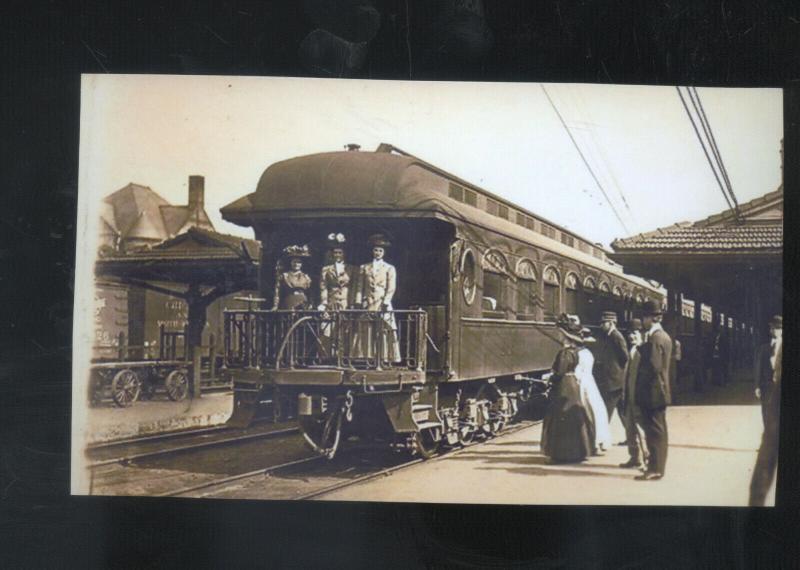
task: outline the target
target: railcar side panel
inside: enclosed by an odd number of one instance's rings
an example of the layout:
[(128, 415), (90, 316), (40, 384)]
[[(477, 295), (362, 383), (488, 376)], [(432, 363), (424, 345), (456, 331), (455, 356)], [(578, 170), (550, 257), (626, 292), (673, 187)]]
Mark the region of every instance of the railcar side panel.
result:
[(549, 369), (560, 346), (560, 338), (554, 324), (519, 321), (462, 318), (460, 340), (454, 366), (455, 376), (454, 380), (505, 376)]

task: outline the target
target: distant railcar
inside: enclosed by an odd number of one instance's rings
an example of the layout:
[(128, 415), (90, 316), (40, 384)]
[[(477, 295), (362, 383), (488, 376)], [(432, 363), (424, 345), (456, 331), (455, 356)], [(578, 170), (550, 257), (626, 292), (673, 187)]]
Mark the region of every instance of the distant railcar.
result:
[[(347, 240), (347, 263), (358, 265), (371, 260), (367, 237), (378, 232), (390, 236), (393, 243), (385, 258), (398, 269), (393, 314), (401, 353), (399, 362), (384, 362), (387, 343), (394, 341), (384, 313), (356, 309), (332, 312), (275, 310), (259, 299), (247, 310), (225, 311), (225, 369), (234, 385), (235, 401), (231, 424), (245, 425), (266, 405), (277, 418), (297, 418), (308, 442), (319, 452), (332, 457), (341, 441), (351, 436), (382, 440), (428, 457), (439, 444), (459, 445), (478, 435), (493, 435), (510, 421), (546, 375), (562, 342), (554, 321), (561, 312), (578, 313), (585, 322), (596, 323), (602, 310), (613, 309), (626, 322), (646, 298), (664, 300), (663, 290), (640, 278), (622, 273), (622, 267), (607, 260), (602, 249), (571, 232), (390, 145), (383, 144), (374, 152), (345, 151), (302, 156), (271, 165), (261, 176), (256, 191), (221, 209), (224, 219), (253, 229), (262, 246), (260, 285), (263, 300), (272, 299), (277, 257), (287, 244), (308, 244), (314, 255), (305, 270), (316, 279), (324, 262), (325, 238), (331, 233), (343, 233)], [(558, 199), (543, 189), (530, 189), (544, 200)]]

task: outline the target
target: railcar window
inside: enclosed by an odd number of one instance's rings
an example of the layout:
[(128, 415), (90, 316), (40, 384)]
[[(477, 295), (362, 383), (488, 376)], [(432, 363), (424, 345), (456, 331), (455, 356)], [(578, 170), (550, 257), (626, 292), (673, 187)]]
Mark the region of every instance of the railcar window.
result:
[(547, 224), (542, 222), (541, 225), (541, 233), (546, 236), (552, 239), (556, 239), (556, 233), (555, 229), (551, 226)]
[(544, 273), (544, 306), (545, 318), (550, 319), (555, 319), (560, 313), (560, 281), (558, 273), (553, 267), (547, 267)]
[(565, 279), (565, 311), (569, 314), (578, 314), (578, 276), (574, 273), (569, 273)]
[(484, 300), (490, 299), (494, 307), (490, 308), (488, 304), (484, 302), (484, 311), (483, 316), (489, 318), (507, 318), (511, 312), (512, 293), (510, 286), (512, 274), (506, 258), (499, 250), (490, 250), (484, 253), (482, 260), (482, 266), (484, 270), (484, 281), (483, 294)]
[(460, 202), (464, 202), (464, 191), (463, 187), (453, 183), (449, 183), (449, 197), (456, 200)]
[(536, 319), (538, 307), (542, 302), (539, 298), (537, 277), (535, 267), (531, 261), (526, 259), (521, 259), (517, 266), (517, 277), (519, 278), (517, 286), (517, 318), (521, 320), (531, 320)]
[(484, 271), (484, 281), (483, 296), (484, 302), (483, 309), (483, 316), (491, 318), (503, 318), (506, 316), (505, 311), (506, 305), (505, 301), (506, 293), (506, 283), (507, 277), (503, 275), (489, 271)]
[(468, 189), (464, 189), (464, 202), (470, 206), (477, 207), (477, 193)]
[(598, 306), (597, 285), (596, 280), (592, 277), (588, 277), (584, 280), (583, 287), (583, 302), (582, 315), (586, 322), (592, 324), (599, 317), (600, 310)]

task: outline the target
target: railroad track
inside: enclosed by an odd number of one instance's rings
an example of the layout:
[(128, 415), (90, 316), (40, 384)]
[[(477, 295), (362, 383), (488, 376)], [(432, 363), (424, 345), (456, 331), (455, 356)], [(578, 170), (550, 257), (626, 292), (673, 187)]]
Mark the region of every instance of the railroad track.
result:
[(305, 500), (317, 498), (335, 491), (360, 484), (381, 477), (388, 476), (394, 473), (424, 462), (430, 463), (453, 457), (471, 448), (517, 432), (541, 422), (530, 422), (523, 424), (519, 424), (507, 429), (493, 438), (475, 441), (455, 449), (440, 453), (430, 459), (418, 458), (413, 459), (395, 466), (384, 468), (372, 473), (368, 473), (353, 479), (340, 482), (321, 489), (305, 493), (295, 497), (295, 500)]
[[(118, 464), (126, 465), (139, 461), (166, 457), (194, 451), (259, 440), (269, 439), (299, 433), (299, 429), (294, 427), (237, 435), (227, 438), (223, 438), (152, 450), (120, 455), (111, 458), (88, 463), (87, 467), (92, 470), (102, 467)], [(146, 443), (151, 443), (195, 436), (207, 436), (236, 430), (231, 428), (221, 427), (189, 431), (176, 434), (163, 434), (159, 435), (120, 441), (88, 448), (89, 453), (101, 449), (115, 449), (127, 446), (135, 446)]]
[[(360, 484), (376, 478), (383, 477), (424, 462), (433, 462), (452, 457), (466, 450), (517, 432), (541, 422), (530, 421), (520, 423), (508, 428), (494, 438), (475, 441), (457, 449), (444, 451), (429, 459), (415, 458), (387, 467), (378, 466), (361, 475), (308, 491), (296, 493), (291, 496), (260, 497), (267, 498), (298, 500), (314, 499), (344, 488)], [(299, 467), (315, 465), (327, 465), (327, 460), (320, 455), (312, 456), (266, 467), (251, 471), (200, 483), (155, 495), (165, 497), (179, 497), (201, 492), (203, 497), (215, 497), (207, 492), (217, 489), (223, 490), (225, 486), (235, 483), (242, 483), (262, 477), (273, 476), (284, 471), (288, 472)], [(339, 472), (340, 476), (353, 467), (345, 465)], [(349, 458), (360, 448), (353, 448), (346, 453)], [(337, 473), (323, 473), (322, 476), (336, 477)], [(307, 481), (306, 477), (300, 479)]]
[[(167, 432), (144, 436), (111, 440), (111, 441), (89, 444), (86, 448), (87, 452), (95, 452), (101, 450), (161, 441), (167, 441), (201, 435), (212, 435), (216, 433), (220, 433), (237, 430), (237, 428), (233, 428), (226, 425), (218, 425), (202, 428), (193, 428)], [(253, 420), (251, 426), (274, 421), (271, 419), (263, 418)]]

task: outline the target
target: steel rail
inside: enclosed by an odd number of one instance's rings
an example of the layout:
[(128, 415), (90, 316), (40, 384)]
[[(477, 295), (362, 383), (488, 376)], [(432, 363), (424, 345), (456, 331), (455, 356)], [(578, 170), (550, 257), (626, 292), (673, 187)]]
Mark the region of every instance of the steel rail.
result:
[(417, 458), (398, 465), (382, 469), (373, 473), (369, 473), (351, 480), (340, 482), (322, 489), (313, 491), (297, 496), (292, 500), (305, 500), (319, 497), (341, 489), (360, 484), (382, 476), (388, 476), (394, 473), (415, 465), (422, 463), (429, 463), (453, 457), (475, 446), (482, 445), (533, 426), (542, 422), (538, 421), (518, 426), (502, 432), (491, 438), (472, 442), (465, 445), (458, 449), (439, 452), (436, 456), (429, 459)]
[(168, 491), (154, 496), (161, 497), (176, 497), (188, 493), (208, 488), (220, 486), (233, 482), (244, 479), (252, 478), (261, 475), (265, 475), (278, 470), (310, 462), (325, 459), (320, 454), (308, 457), (256, 470), (206, 482), (172, 491)]
[(298, 427), (288, 428), (253, 434), (248, 434), (231, 438), (221, 439), (165, 449), (151, 451), (90, 463), (87, 467), (90, 469), (96, 469), (104, 466), (118, 464), (127, 464), (144, 459), (149, 459), (184, 453), (196, 450), (232, 444), (236, 444), (261, 439), (268, 439), (282, 435), (288, 435), (300, 432)]

